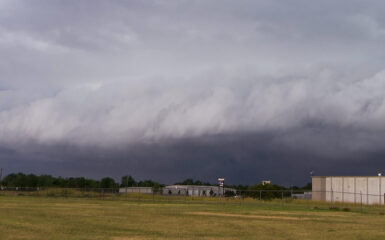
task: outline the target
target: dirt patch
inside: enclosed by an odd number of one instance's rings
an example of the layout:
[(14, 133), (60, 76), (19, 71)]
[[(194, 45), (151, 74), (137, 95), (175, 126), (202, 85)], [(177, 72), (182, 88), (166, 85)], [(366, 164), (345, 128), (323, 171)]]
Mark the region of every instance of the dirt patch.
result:
[(112, 237), (111, 240), (148, 240), (152, 238), (135, 237)]
[(255, 215), (245, 215), (237, 214), (223, 213), (203, 212), (188, 212), (185, 214), (195, 215), (206, 216), (210, 216), (229, 217), (234, 217), (252, 219), (268, 219), (287, 220), (302, 220), (300, 221), (307, 220), (314, 220), (314, 219), (298, 217), (284, 216), (275, 216)]
[[(319, 217), (346, 217), (346, 213), (344, 212), (318, 212), (314, 211), (310, 212), (290, 212), (278, 211), (274, 211), (274, 214), (285, 215), (290, 215), (288, 216), (297, 215), (305, 215), (305, 217), (310, 217), (314, 216)], [(248, 213), (260, 215), (262, 213), (272, 213), (268, 211), (253, 211)], [(351, 212), (350, 214), (352, 214)]]

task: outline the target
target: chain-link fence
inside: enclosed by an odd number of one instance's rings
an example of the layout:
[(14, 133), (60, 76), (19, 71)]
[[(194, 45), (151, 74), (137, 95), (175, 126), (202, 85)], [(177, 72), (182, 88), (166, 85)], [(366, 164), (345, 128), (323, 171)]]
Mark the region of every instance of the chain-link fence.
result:
[(385, 214), (385, 195), (362, 193), (358, 193), (331, 191), (278, 190), (249, 190), (221, 189), (214, 186), (207, 189), (195, 187), (182, 187), (170, 189), (169, 187), (159, 188), (144, 187), (112, 188), (49, 188), (37, 187), (33, 188), (27, 187), (4, 187), (0, 189), (0, 196), (30, 196), (39, 197), (82, 198), (105, 200), (114, 200), (138, 202), (152, 202), (185, 203), (192, 204), (196, 203), (219, 204), (257, 205), (261, 207), (281, 207), (287, 209), (302, 209), (348, 211), (356, 212)]

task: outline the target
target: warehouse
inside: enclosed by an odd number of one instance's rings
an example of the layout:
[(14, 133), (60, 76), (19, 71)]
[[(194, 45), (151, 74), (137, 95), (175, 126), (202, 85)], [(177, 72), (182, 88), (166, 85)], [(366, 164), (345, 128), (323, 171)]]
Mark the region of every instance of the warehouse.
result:
[(230, 195), (234, 195), (236, 194), (236, 190), (231, 188), (227, 188), (215, 186), (208, 186), (186, 185), (171, 185), (164, 188), (163, 189), (163, 194), (176, 195), (200, 196), (213, 196), (211, 197), (218, 196), (226, 195), (230, 193), (232, 194)]
[(227, 188), (216, 186), (207, 186), (185, 185), (169, 185), (171, 186), (166, 186), (162, 188), (156, 189), (151, 188), (153, 187), (122, 187), (119, 189), (119, 193), (129, 193), (152, 194), (175, 195), (190, 196), (206, 196), (210, 197), (228, 195), (236, 195), (236, 190), (231, 188)]
[(385, 178), (379, 174), (376, 176), (312, 176), (312, 199), (320, 201), (337, 202), (362, 203), (365, 204), (384, 204), (385, 192)]
[(119, 193), (134, 193), (153, 194), (153, 188), (151, 187), (122, 187), (119, 189)]

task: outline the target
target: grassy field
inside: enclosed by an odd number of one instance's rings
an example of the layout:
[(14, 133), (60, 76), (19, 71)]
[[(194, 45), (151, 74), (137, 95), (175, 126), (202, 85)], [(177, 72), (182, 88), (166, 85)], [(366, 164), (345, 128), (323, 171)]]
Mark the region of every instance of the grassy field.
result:
[(75, 198), (61, 198), (18, 196), (0, 196), (0, 240), (27, 239), (63, 239), (67, 240), (76, 239), (142, 240), (147, 239), (205, 239), (209, 240), (224, 239), (347, 239), (385, 239), (385, 216), (376, 211), (366, 213), (338, 211), (320, 206), (318, 210), (313, 208), (315, 203), (310, 206), (300, 201), (292, 203), (288, 208), (272, 202), (261, 205), (252, 203), (246, 204), (222, 203), (178, 202), (140, 201), (110, 200)]

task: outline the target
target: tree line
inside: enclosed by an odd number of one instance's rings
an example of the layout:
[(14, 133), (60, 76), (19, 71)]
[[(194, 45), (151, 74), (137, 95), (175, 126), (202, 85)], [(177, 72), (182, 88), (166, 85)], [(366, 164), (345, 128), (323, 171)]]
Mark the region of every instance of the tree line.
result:
[[(158, 189), (165, 186), (165, 185), (152, 180), (137, 181), (131, 176), (122, 176), (120, 183), (116, 182), (112, 177), (105, 177), (99, 180), (90, 179), (83, 177), (56, 177), (49, 175), (39, 175), (19, 173), (13, 173), (8, 175), (1, 181), (0, 185), (7, 187), (45, 187), (68, 188), (107, 188), (130, 187), (152, 187)], [(261, 197), (278, 197), (279, 191), (286, 190), (298, 190), (300, 191), (311, 190), (311, 182), (302, 187), (293, 187), (287, 188), (274, 184), (235, 185), (226, 185), (224, 186), (239, 190), (239, 192), (247, 192), (255, 197), (259, 197), (258, 194), (265, 194)], [(177, 185), (217, 186), (217, 184), (212, 184), (208, 182), (203, 182), (199, 180), (194, 180), (190, 178), (180, 182), (174, 183)]]
[(123, 176), (120, 183), (116, 181), (110, 177), (105, 177), (99, 180), (96, 180), (83, 177), (56, 177), (49, 175), (45, 174), (41, 175), (18, 173), (13, 173), (8, 175), (2, 179), (0, 185), (7, 187), (30, 187), (34, 188), (39, 187), (45, 187), (68, 188), (110, 188), (127, 187), (125, 186), (134, 187), (160, 187), (165, 186), (157, 182), (150, 180), (137, 181), (131, 176)]

